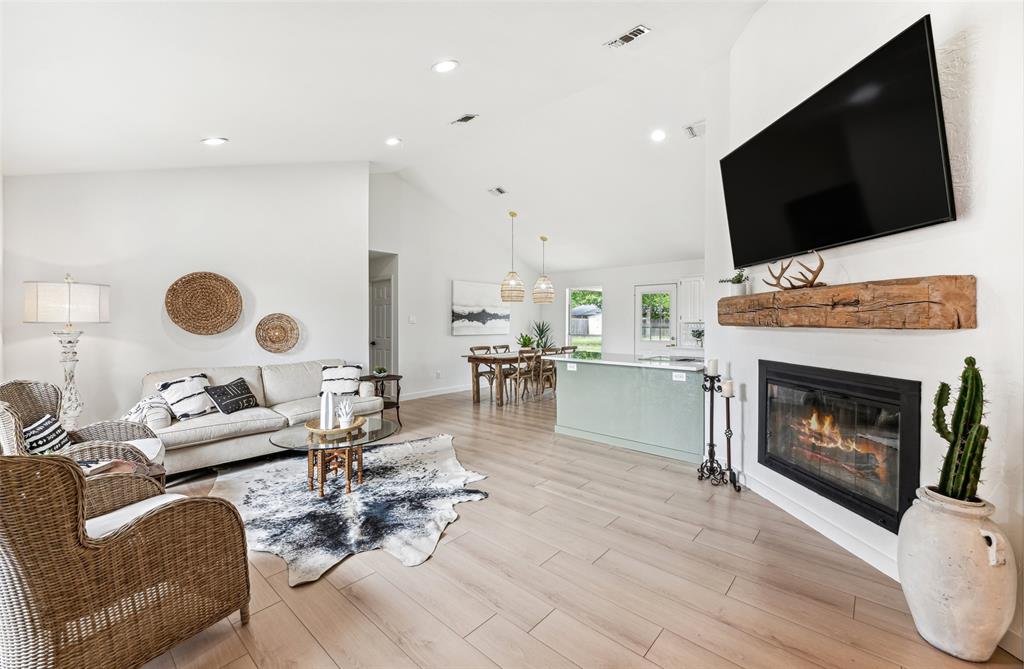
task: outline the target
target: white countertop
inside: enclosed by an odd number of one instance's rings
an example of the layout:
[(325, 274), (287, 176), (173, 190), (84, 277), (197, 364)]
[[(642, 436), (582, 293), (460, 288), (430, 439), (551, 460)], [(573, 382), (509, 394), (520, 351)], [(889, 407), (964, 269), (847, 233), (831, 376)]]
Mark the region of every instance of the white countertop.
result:
[[(550, 360), (567, 362), (653, 368), (680, 371), (701, 371), (705, 368), (703, 360), (683, 360), (649, 359), (657, 354), (648, 354), (640, 355), (604, 353), (600, 354), (577, 353), (545, 357)], [(698, 357), (684, 354), (669, 354), (665, 357)], [(587, 355), (599, 355), (599, 358), (581, 357)]]

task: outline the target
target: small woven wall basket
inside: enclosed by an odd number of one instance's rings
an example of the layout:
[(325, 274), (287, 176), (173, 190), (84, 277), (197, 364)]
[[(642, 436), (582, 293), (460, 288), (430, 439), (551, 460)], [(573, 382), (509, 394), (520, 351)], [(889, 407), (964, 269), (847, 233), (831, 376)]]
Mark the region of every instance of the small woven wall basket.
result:
[(260, 320), (256, 327), (255, 334), (257, 341), (262, 348), (273, 353), (281, 353), (291, 350), (297, 343), (299, 339), (299, 326), (293, 318), (283, 313), (272, 313)]
[(194, 272), (181, 277), (171, 284), (165, 295), (165, 308), (172, 322), (188, 332), (199, 335), (214, 335), (230, 329), (239, 319), (242, 308), (242, 299), (238, 288), (226, 277), (210, 272)]

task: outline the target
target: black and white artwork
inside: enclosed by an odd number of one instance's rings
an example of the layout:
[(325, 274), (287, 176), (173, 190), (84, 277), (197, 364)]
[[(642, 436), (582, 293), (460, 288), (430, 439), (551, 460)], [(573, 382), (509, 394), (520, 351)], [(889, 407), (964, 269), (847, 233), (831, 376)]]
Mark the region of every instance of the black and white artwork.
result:
[(511, 312), (509, 306), (502, 302), (500, 292), (500, 284), (459, 281), (452, 281), (452, 335), (506, 335), (510, 333)]
[(458, 503), (485, 499), (488, 493), (463, 486), (486, 477), (465, 469), (455, 455), (452, 435), (440, 435), (402, 443), (365, 446), (363, 482), (346, 495), (343, 476), (328, 478), (323, 498), (307, 488), (307, 460), (305, 455), (246, 465), (220, 473), (210, 495), (227, 499), (236, 506), (244, 522), (248, 549), (272, 553), (283, 558), (288, 566), (288, 579), (291, 586), (314, 580), (349, 555), (382, 548), (407, 566), (419, 565), (432, 554), (445, 527), (459, 517), (453, 506)]

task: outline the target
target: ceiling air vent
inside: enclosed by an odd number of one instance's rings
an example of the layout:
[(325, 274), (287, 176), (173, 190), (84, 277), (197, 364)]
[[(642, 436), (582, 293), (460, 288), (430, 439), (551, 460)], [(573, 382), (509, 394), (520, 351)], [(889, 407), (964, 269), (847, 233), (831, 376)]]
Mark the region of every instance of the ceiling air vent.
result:
[(629, 44), (636, 39), (650, 32), (651, 29), (643, 25), (638, 25), (633, 29), (622, 35), (610, 41), (605, 43), (605, 46), (616, 48), (624, 46)]
[(501, 196), (507, 193), (507, 190), (500, 186), (496, 186), (489, 189), (488, 190), (489, 193), (495, 196)]
[(470, 122), (479, 116), (476, 114), (466, 114), (451, 122), (452, 125), (459, 124), (465, 124)]

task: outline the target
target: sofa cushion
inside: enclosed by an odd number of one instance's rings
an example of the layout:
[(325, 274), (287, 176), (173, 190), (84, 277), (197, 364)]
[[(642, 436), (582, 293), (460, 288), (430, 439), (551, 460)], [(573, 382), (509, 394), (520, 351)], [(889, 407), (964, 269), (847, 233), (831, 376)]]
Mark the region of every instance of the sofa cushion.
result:
[(156, 392), (156, 387), (159, 383), (204, 372), (208, 378), (210, 385), (220, 385), (228, 383), (240, 377), (245, 380), (260, 406), (267, 406), (261, 372), (261, 368), (257, 366), (234, 366), (230, 367), (183, 368), (148, 373), (143, 377), (141, 397), (145, 398)]
[(120, 508), (112, 512), (89, 519), (85, 521), (85, 532), (90, 538), (97, 539), (112, 533), (128, 523), (149, 511), (179, 499), (188, 499), (184, 494), (163, 494), (154, 496)]
[[(271, 407), (276, 412), (286, 417), (290, 426), (300, 425), (311, 418), (318, 417), (320, 408), (320, 397), (310, 397), (282, 403)], [(365, 415), (380, 412), (383, 408), (383, 400), (379, 397), (344, 396), (353, 403), (354, 415)]]
[(266, 401), (260, 404), (270, 407), (295, 400), (317, 396), (321, 389), (322, 367), (326, 365), (343, 365), (344, 361), (337, 359), (328, 359), (286, 364), (268, 365), (262, 367), (262, 376)]
[(186, 421), (175, 421), (170, 427), (155, 431), (167, 450), (245, 435), (275, 431), (287, 425), (287, 419), (282, 415), (263, 406), (239, 411), (229, 415), (217, 413), (202, 416)]

